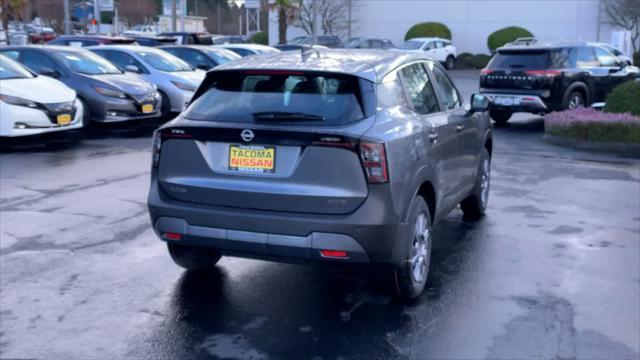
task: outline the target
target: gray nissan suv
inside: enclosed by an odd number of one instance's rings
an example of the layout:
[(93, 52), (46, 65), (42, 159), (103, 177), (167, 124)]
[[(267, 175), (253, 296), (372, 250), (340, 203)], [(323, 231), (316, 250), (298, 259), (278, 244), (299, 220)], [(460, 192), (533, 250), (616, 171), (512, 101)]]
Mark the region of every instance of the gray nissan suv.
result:
[(427, 280), (431, 251), (431, 227), (459, 204), (466, 216), (477, 218), (483, 214), (488, 202), (492, 141), (487, 98), (474, 93), (470, 106), (464, 108), (460, 94), (440, 64), (419, 54), (362, 50), (313, 49), (308, 51), (279, 53), (246, 58), (214, 68), (196, 92), (186, 112), (154, 132), (151, 179), (148, 206), (152, 223), (157, 235), (167, 243), (170, 255), (177, 264), (190, 270), (212, 267), (224, 255), (283, 261), (303, 260), (320, 262), (377, 263), (388, 277), (388, 286), (402, 299), (413, 299), (421, 293)]

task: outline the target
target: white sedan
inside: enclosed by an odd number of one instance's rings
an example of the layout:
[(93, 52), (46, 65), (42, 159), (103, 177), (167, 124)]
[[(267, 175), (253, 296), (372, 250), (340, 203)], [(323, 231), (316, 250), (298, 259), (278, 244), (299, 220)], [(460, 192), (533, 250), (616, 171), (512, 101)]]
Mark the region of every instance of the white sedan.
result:
[(420, 38), (413, 38), (408, 40), (397, 49), (397, 51), (413, 52), (417, 52), (425, 54), (433, 59), (442, 63), (448, 69), (453, 69), (455, 65), (456, 49), (448, 39), (433, 37), (424, 37)]
[(20, 137), (72, 130), (82, 129), (83, 107), (76, 97), (76, 92), (57, 80), (46, 76), (39, 76), (34, 74), (15, 61), (5, 56), (0, 55), (0, 120), (0, 137)]

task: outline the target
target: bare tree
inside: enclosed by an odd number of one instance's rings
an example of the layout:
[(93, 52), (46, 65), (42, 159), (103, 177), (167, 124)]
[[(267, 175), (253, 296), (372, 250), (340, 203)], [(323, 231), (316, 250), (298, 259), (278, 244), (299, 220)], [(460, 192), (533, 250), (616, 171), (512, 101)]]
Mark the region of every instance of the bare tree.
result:
[(640, 2), (637, 0), (604, 0), (604, 8), (608, 18), (609, 23), (620, 27), (631, 32), (631, 41), (634, 52), (638, 51), (640, 46)]
[[(349, 6), (353, 7), (357, 6), (357, 0), (317, 0), (320, 23), (320, 29), (324, 35), (334, 35), (344, 37), (349, 31), (350, 26), (353, 26), (353, 21), (349, 19)], [(293, 25), (302, 29), (309, 35), (313, 33), (313, 1), (305, 0), (296, 0), (298, 3), (298, 13), (293, 23)]]
[(27, 0), (0, 0), (0, 4), (2, 8), (2, 25), (3, 29), (7, 35), (8, 40), (8, 30), (10, 16), (14, 20), (23, 20), (22, 17), (27, 4)]

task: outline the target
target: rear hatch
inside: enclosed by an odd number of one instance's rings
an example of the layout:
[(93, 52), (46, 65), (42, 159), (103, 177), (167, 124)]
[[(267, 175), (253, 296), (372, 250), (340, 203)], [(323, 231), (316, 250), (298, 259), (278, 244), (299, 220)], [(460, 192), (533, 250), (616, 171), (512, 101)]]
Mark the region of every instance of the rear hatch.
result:
[(481, 71), (481, 78), (480, 83), (482, 88), (503, 89), (544, 90), (551, 88), (554, 79), (562, 74), (561, 70), (568, 67), (571, 60), (571, 49), (558, 48), (556, 49), (549, 49), (513, 50), (507, 49), (498, 51), (489, 63), (486, 68)]
[(263, 210), (326, 214), (344, 214), (352, 212), (366, 199), (368, 191), (367, 181), (356, 149), (359, 137), (369, 128), (373, 120), (371, 114), (375, 108), (372, 84), (354, 76), (327, 73), (259, 70), (255, 71), (214, 71), (209, 73), (180, 122), (161, 131), (163, 137), (158, 171), (160, 185), (170, 197), (179, 200), (210, 205)]

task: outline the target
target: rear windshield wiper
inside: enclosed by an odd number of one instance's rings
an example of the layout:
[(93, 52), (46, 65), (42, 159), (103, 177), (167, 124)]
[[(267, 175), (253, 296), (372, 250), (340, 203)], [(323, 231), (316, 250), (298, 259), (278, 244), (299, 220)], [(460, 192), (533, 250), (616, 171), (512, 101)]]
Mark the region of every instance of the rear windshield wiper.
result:
[(256, 121), (280, 120), (303, 121), (323, 121), (326, 119), (322, 116), (297, 112), (256, 112), (252, 114)]

